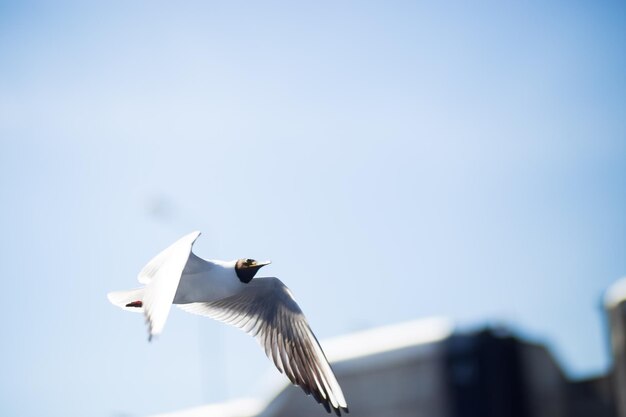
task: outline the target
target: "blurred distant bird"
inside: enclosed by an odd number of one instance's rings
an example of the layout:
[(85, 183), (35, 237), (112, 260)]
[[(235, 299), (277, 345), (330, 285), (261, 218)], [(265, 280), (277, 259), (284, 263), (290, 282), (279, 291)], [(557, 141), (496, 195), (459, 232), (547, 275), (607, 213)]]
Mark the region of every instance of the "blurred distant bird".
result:
[(342, 410), (348, 413), (348, 408), (341, 389), (329, 364), (316, 338), (288, 288), (277, 278), (253, 278), (260, 268), (270, 263), (246, 259), (231, 261), (205, 260), (198, 257), (191, 251), (193, 244), (201, 233), (196, 231), (186, 235), (152, 259), (139, 273), (138, 280), (145, 287), (108, 293), (108, 298), (113, 304), (126, 310), (144, 313), (149, 332), (149, 340), (162, 332), (172, 304), (188, 312), (206, 316), (238, 327), (256, 338), (276, 367), (297, 385), (323, 405), (328, 412), (332, 410), (339, 416)]

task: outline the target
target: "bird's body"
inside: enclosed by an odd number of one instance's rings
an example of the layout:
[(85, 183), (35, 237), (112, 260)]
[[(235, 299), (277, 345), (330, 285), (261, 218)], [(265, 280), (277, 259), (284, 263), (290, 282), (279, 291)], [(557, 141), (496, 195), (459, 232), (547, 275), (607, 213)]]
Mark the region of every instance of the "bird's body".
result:
[(237, 276), (235, 269), (236, 261), (204, 260), (191, 253), (185, 266), (173, 301), (174, 304), (185, 304), (197, 302), (210, 302), (232, 296), (243, 290), (246, 284), (240, 281)]
[(327, 411), (333, 410), (338, 415), (348, 410), (342, 391), (318, 342), (288, 288), (277, 278), (253, 278), (259, 269), (270, 262), (259, 263), (251, 259), (241, 259), (232, 261), (204, 260), (192, 253), (191, 248), (200, 233), (194, 232), (183, 237), (151, 260), (140, 272), (137, 280), (146, 286), (136, 289), (109, 293), (108, 298), (114, 304), (126, 310), (144, 313), (149, 329), (149, 339), (162, 332), (172, 304), (176, 304), (185, 311), (210, 317), (238, 327), (255, 337), (277, 368), (325, 407)]

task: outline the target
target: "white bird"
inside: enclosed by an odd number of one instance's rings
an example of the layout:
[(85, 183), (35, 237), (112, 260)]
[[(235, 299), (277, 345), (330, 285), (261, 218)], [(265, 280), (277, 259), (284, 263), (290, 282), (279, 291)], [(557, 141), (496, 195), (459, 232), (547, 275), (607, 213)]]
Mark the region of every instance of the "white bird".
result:
[(252, 259), (242, 259), (231, 261), (203, 260), (192, 252), (192, 245), (201, 233), (196, 231), (183, 237), (152, 259), (139, 273), (138, 280), (145, 287), (108, 293), (108, 298), (113, 304), (125, 310), (144, 313), (149, 333), (149, 340), (162, 332), (172, 304), (190, 313), (202, 315), (236, 326), (256, 338), (280, 372), (285, 373), (292, 383), (300, 386), (307, 395), (311, 395), (329, 412), (333, 411), (338, 415), (349, 411), (341, 389), (320, 345), (308, 324), (307, 320), (287, 287), (277, 278), (253, 278), (259, 269), (271, 262), (258, 262)]

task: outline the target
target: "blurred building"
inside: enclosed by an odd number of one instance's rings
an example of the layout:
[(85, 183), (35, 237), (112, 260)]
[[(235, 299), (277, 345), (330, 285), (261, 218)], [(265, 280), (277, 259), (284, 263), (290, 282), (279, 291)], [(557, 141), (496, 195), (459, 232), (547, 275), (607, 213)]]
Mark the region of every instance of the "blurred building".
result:
[[(610, 317), (614, 364), (612, 373), (587, 380), (571, 381), (566, 378), (554, 358), (544, 346), (523, 340), (502, 329), (487, 329), (466, 333), (456, 331), (450, 321), (437, 318), (427, 319), (355, 333), (322, 343), (348, 401), (351, 417), (413, 417), (417, 416), (440, 417), (626, 417), (626, 279), (609, 290), (605, 302)], [(247, 399), (212, 405), (161, 415), (161, 417), (293, 417), (328, 416), (323, 408), (298, 388), (285, 383), (279, 386), (264, 399)]]

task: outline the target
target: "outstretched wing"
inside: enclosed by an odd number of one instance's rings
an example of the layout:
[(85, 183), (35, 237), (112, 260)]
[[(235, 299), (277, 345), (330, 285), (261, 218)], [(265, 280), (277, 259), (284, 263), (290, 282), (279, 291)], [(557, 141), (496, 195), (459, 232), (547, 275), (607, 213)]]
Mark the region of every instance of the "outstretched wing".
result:
[(184, 304), (177, 306), (188, 312), (206, 316), (238, 327), (256, 338), (276, 367), (290, 379), (292, 383), (300, 386), (306, 394), (310, 394), (330, 412), (332, 408), (337, 415), (341, 415), (341, 410), (348, 412), (347, 405), (341, 389), (331, 368), (315, 336), (311, 330), (301, 310), (293, 298), (288, 288), (278, 278), (254, 278), (239, 294), (213, 302)]
[(183, 270), (191, 253), (192, 245), (201, 233), (196, 231), (183, 237), (152, 259), (140, 272), (138, 278), (139, 282), (146, 284), (143, 300), (143, 307), (149, 334), (149, 341), (153, 336), (161, 333), (166, 321), (180, 281)]

